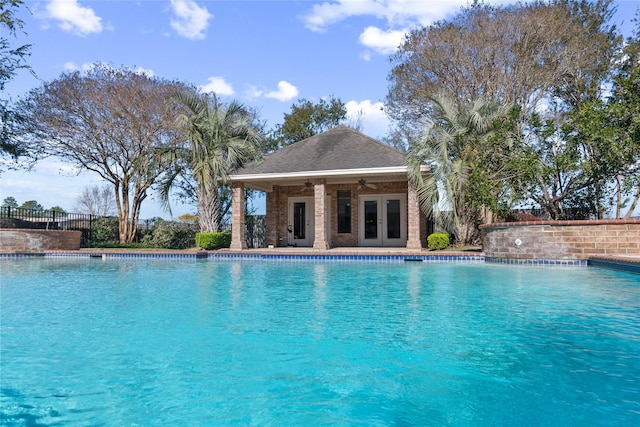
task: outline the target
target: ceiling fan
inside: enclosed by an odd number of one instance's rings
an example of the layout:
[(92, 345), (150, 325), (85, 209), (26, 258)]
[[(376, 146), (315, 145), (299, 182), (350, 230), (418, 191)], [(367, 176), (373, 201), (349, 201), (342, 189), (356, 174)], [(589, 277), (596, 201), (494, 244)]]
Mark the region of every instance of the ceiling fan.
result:
[(305, 192), (305, 191), (313, 189), (313, 183), (308, 180), (304, 183), (304, 184), (300, 192)]
[(362, 179), (358, 181), (358, 185), (357, 189), (360, 190), (364, 188), (377, 189), (377, 187), (376, 185), (371, 183), (367, 183), (365, 179)]

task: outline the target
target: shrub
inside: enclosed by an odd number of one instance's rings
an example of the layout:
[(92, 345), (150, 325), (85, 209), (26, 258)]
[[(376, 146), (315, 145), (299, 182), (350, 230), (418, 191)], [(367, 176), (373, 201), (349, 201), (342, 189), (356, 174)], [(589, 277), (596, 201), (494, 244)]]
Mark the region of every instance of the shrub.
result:
[(196, 246), (207, 250), (223, 248), (228, 248), (231, 243), (231, 233), (227, 232), (202, 232), (195, 235)]
[(119, 226), (117, 217), (101, 217), (92, 221), (91, 225), (92, 227), (92, 246), (98, 247), (102, 247), (119, 244)]
[(154, 227), (151, 233), (146, 235), (142, 239), (143, 243), (152, 247), (170, 249), (186, 249), (192, 247), (196, 232), (193, 227), (179, 223), (157, 219)]
[(444, 249), (449, 245), (450, 241), (449, 235), (446, 233), (434, 233), (429, 235), (427, 241), (429, 249), (434, 250), (440, 250)]

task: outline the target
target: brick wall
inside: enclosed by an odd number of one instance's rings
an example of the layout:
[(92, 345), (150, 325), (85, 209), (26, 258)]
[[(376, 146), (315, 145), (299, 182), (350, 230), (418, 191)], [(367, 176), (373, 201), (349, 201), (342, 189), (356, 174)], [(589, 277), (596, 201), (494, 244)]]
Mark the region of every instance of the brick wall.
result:
[(640, 255), (640, 220), (586, 220), (582, 221), (537, 221), (513, 223), (501, 223), (485, 224), (480, 227), (483, 235), (483, 250), (486, 257), (517, 259), (543, 259), (566, 260), (586, 259), (594, 255)]
[(28, 229), (0, 229), (0, 252), (7, 253), (41, 253), (45, 251), (60, 250), (80, 250), (81, 231), (69, 230), (50, 230)]
[[(358, 196), (365, 195), (407, 193), (408, 184), (406, 180), (397, 182), (376, 182), (376, 190), (366, 187), (358, 190), (358, 184), (325, 184), (325, 195), (330, 197), (331, 221), (331, 247), (353, 247), (358, 246)], [(272, 192), (267, 193), (266, 199), (267, 211), (267, 245), (286, 246), (288, 242), (288, 197), (315, 197), (314, 187), (302, 192), (303, 186), (276, 186)], [(337, 194), (338, 190), (351, 190), (351, 233), (337, 233), (337, 213), (338, 205)], [(422, 218), (421, 239), (426, 243), (426, 219)], [(317, 220), (314, 226), (318, 227)]]

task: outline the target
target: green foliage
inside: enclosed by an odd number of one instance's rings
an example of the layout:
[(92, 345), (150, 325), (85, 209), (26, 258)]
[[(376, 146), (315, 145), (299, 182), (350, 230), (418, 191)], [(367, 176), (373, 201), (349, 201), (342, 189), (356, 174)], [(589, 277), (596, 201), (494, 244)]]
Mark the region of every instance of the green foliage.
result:
[(194, 227), (171, 221), (166, 221), (161, 219), (157, 219), (154, 227), (151, 233), (146, 235), (142, 239), (142, 243), (150, 247), (170, 249), (186, 249), (192, 247), (196, 233)]
[(118, 244), (119, 240), (119, 233), (118, 217), (101, 217), (92, 221), (92, 245), (96, 247), (108, 247), (111, 245)]
[(162, 184), (160, 190), (162, 200), (168, 204), (170, 189), (177, 188), (187, 198), (197, 197), (199, 225), (203, 231), (218, 231), (225, 210), (221, 208), (221, 201), (231, 200), (224, 194), (229, 175), (237, 168), (260, 157), (259, 148), (263, 139), (262, 130), (257, 123), (255, 114), (236, 100), (225, 104), (214, 94), (202, 94), (191, 90), (180, 92), (175, 98), (185, 107), (186, 113), (178, 115), (177, 122), (180, 130), (186, 133), (188, 144), (166, 151), (174, 161), (174, 170)]
[(270, 152), (318, 134), (337, 126), (345, 121), (347, 116), (347, 112), (345, 104), (338, 98), (332, 96), (328, 99), (321, 99), (319, 102), (315, 103), (306, 99), (299, 99), (296, 103), (292, 105), (290, 113), (284, 115), (284, 122), (277, 126), (266, 145), (265, 151)]
[(22, 209), (28, 209), (37, 211), (41, 211), (44, 210), (44, 207), (36, 201), (35, 200), (31, 200), (23, 203), (20, 207)]
[(432, 233), (427, 237), (428, 248), (431, 250), (443, 250), (449, 245), (450, 241), (449, 234), (445, 233)]
[(195, 239), (197, 247), (208, 250), (223, 248), (228, 248), (231, 243), (231, 233), (227, 232), (202, 232), (196, 234)]
[[(478, 209), (470, 200), (470, 194), (482, 201), (491, 200), (491, 206), (499, 204), (493, 201), (491, 195), (496, 193), (505, 185), (497, 176), (489, 174), (484, 164), (486, 159), (481, 156), (490, 149), (494, 136), (511, 112), (509, 105), (477, 100), (473, 103), (460, 105), (446, 96), (434, 98), (434, 109), (438, 118), (420, 140), (412, 142), (409, 148), (408, 159), (408, 171), (410, 179), (416, 186), (422, 210), (463, 243), (471, 243), (478, 239), (475, 223), (479, 214)], [(425, 171), (426, 165), (430, 171)]]
[(55, 206), (51, 208), (48, 211), (55, 212), (56, 216), (61, 216), (59, 215), (66, 216), (67, 212), (62, 207), (58, 206)]
[(4, 94), (5, 85), (14, 78), (19, 70), (24, 69), (32, 71), (30, 66), (26, 64), (26, 58), (30, 55), (31, 45), (12, 46), (6, 34), (16, 38), (20, 29), (24, 26), (24, 22), (17, 18), (18, 9), (23, 6), (23, 0), (0, 0), (0, 92), (3, 96), (0, 100), (0, 155), (6, 154), (14, 158), (25, 154), (24, 147), (15, 141), (14, 132), (15, 123), (22, 119), (11, 107), (9, 99), (5, 99)]
[(2, 205), (4, 207), (18, 208), (19, 206), (17, 201), (14, 197), (10, 196), (4, 199)]

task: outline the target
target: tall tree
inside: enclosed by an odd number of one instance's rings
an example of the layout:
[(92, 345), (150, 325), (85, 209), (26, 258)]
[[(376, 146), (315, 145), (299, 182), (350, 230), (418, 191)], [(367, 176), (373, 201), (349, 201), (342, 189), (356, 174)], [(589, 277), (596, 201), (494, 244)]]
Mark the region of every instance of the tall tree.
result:
[(76, 199), (74, 209), (79, 212), (88, 214), (100, 217), (113, 215), (115, 211), (115, 200), (112, 189), (109, 185), (98, 186), (98, 185), (87, 187), (85, 187), (80, 195)]
[(549, 2), (538, 1), (501, 7), (477, 3), (463, 9), (449, 21), (442, 21), (410, 32), (396, 54), (391, 59), (393, 67), (388, 77), (390, 83), (386, 111), (400, 125), (406, 128), (421, 126), (433, 106), (432, 98), (441, 92), (461, 105), (483, 98), (520, 106), (522, 117), (526, 121), (552, 92), (568, 96), (582, 96), (585, 85), (590, 82), (590, 91), (608, 71), (611, 58), (620, 40), (613, 27), (605, 26), (613, 13), (610, 0), (591, 2), (584, 0), (553, 0)]
[(18, 206), (17, 200), (12, 196), (11, 196), (4, 198), (2, 205), (4, 207), (18, 208), (19, 204)]
[(582, 141), (589, 141), (589, 157), (593, 159), (588, 172), (597, 180), (596, 185), (603, 189), (603, 193), (608, 194), (611, 187), (616, 190), (611, 203), (615, 208), (615, 218), (630, 217), (635, 210), (640, 200), (640, 10), (635, 17), (636, 27), (634, 34), (627, 39), (621, 60), (617, 64), (617, 68), (612, 82), (610, 95), (581, 104), (570, 116), (573, 124), (575, 138)]
[(306, 99), (300, 99), (292, 105), (291, 112), (285, 114), (283, 123), (276, 127), (267, 141), (265, 152), (270, 152), (289, 145), (325, 131), (344, 123), (347, 121), (347, 112), (345, 104), (338, 98), (332, 96), (328, 99), (322, 99), (316, 103)]
[(202, 231), (212, 232), (219, 231), (220, 223), (220, 196), (231, 172), (245, 163), (259, 158), (259, 146), (262, 142), (263, 136), (252, 120), (252, 114), (240, 103), (233, 101), (228, 104), (224, 103), (214, 94), (199, 94), (191, 90), (179, 93), (177, 98), (189, 111), (177, 117), (178, 126), (188, 134), (188, 143), (173, 151), (178, 163), (173, 175), (165, 184), (162, 192), (164, 200), (168, 199), (169, 190), (179, 178), (194, 179), (197, 199), (200, 227)]
[(416, 185), (421, 206), (426, 215), (433, 218), (455, 236), (460, 243), (474, 243), (478, 236), (477, 224), (480, 218), (479, 207), (468, 199), (471, 191), (478, 191), (476, 187), (487, 186), (488, 176), (475, 173), (481, 166), (482, 154), (487, 148), (496, 130), (508, 115), (511, 107), (503, 104), (479, 100), (461, 107), (455, 102), (443, 95), (433, 98), (436, 109), (437, 116), (421, 139), (409, 147), (408, 160), (409, 179)]
[[(594, 145), (587, 140), (577, 140), (575, 128), (569, 113), (600, 97), (609, 77), (621, 40), (614, 27), (608, 24), (614, 10), (610, 0), (553, 0), (499, 7), (476, 3), (464, 9), (450, 21), (443, 21), (410, 33), (393, 59), (394, 66), (389, 77), (390, 85), (387, 110), (408, 140), (415, 140), (439, 108), (433, 101), (435, 94), (442, 92), (461, 107), (477, 99), (489, 99), (518, 106), (519, 114), (514, 120), (519, 137), (511, 156), (502, 156), (485, 165), (487, 173), (501, 160), (500, 169), (508, 170), (512, 189), (504, 193), (514, 198), (527, 193), (555, 216), (562, 215), (557, 207), (582, 201), (570, 199), (581, 191), (594, 190), (597, 198), (596, 176), (587, 169), (594, 167)], [(501, 151), (508, 148), (506, 139)]]
[(152, 187), (172, 167), (172, 161), (161, 154), (162, 150), (175, 146), (182, 140), (175, 126), (175, 117), (179, 114), (181, 105), (173, 99), (174, 95), (185, 87), (182, 83), (164, 80), (127, 69), (117, 69), (98, 63), (89, 72), (66, 73), (57, 79), (29, 92), (28, 96), (18, 104), (18, 110), (25, 119), (21, 138), (42, 154), (55, 156), (73, 163), (80, 168), (94, 172), (112, 185), (119, 222), (119, 238), (121, 243), (131, 242), (135, 236), (142, 204)]
[(31, 45), (27, 44), (13, 46), (7, 35), (17, 39), (18, 33), (24, 26), (24, 22), (16, 17), (17, 12), (24, 2), (20, 0), (0, 0), (0, 92), (1, 96), (0, 101), (0, 155), (6, 155), (16, 158), (24, 153), (24, 149), (19, 145), (14, 137), (14, 124), (19, 118), (10, 106), (10, 99), (6, 98), (5, 85), (14, 78), (17, 72), (24, 69), (31, 70), (30, 66), (25, 62), (30, 53)]
[(24, 209), (38, 211), (42, 211), (44, 210), (44, 206), (43, 206), (35, 200), (31, 200), (24, 202), (20, 207), (20, 209)]

